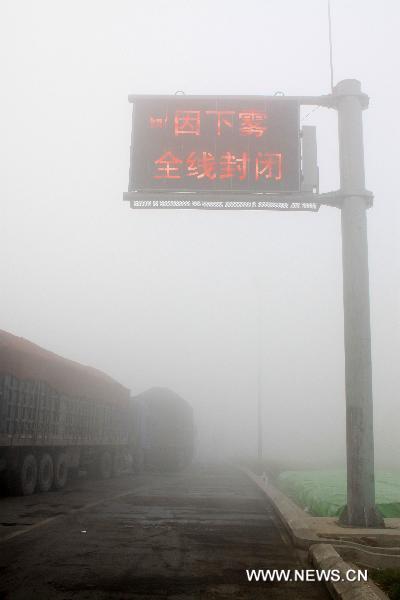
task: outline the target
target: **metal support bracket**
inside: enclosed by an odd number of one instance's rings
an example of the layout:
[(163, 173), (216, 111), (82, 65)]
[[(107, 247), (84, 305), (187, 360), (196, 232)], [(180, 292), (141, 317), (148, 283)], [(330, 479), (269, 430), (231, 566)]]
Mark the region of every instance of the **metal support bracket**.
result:
[(374, 198), (373, 193), (367, 190), (360, 190), (348, 191), (338, 190), (319, 195), (319, 201), (321, 205), (331, 206), (341, 209), (345, 199), (353, 197), (360, 197), (364, 200), (366, 204), (366, 208), (371, 208), (373, 205), (373, 200)]

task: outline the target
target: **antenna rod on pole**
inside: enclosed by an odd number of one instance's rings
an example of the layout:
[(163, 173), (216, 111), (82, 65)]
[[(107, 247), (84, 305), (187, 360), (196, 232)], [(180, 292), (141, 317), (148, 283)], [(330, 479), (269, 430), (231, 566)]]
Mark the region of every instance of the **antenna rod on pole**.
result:
[(330, 0), (328, 0), (328, 15), (329, 35), (329, 39), (330, 61), (330, 74), (331, 90), (333, 93), (334, 84), (333, 63), (333, 56), (332, 37), (332, 33), (331, 12), (331, 7)]

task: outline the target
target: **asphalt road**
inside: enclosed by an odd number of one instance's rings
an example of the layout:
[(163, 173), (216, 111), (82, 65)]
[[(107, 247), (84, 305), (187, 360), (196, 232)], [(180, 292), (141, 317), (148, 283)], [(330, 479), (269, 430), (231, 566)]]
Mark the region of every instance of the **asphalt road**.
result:
[(261, 492), (250, 483), (246, 476), (228, 466), (194, 466), (180, 474), (163, 474), (127, 475), (108, 481), (93, 481), (81, 478), (67, 486), (66, 490), (20, 498), (0, 497), (0, 598), (20, 600), (71, 599), (191, 599), (212, 600), (233, 599), (326, 599), (330, 597), (323, 585), (318, 583), (247, 582), (246, 569), (295, 569), (310, 567), (286, 538), (270, 505)]

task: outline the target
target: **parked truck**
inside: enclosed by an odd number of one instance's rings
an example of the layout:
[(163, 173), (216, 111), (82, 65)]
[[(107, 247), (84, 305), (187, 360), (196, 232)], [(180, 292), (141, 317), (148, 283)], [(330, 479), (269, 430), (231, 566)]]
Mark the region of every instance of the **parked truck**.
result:
[(137, 412), (139, 416), (140, 440), (143, 467), (147, 470), (171, 471), (180, 469), (192, 462), (194, 449), (194, 424), (192, 407), (178, 394), (166, 388), (154, 387), (136, 396), (134, 400), (137, 406)]
[(137, 434), (130, 404), (130, 394), (129, 390), (100, 371), (61, 357), (26, 340), (0, 330), (0, 473), (8, 488), (15, 494), (32, 494), (35, 490), (45, 492), (52, 487), (60, 489), (65, 486), (68, 476), (82, 468), (99, 477), (106, 478), (119, 473), (124, 463), (125, 456), (137, 445)]

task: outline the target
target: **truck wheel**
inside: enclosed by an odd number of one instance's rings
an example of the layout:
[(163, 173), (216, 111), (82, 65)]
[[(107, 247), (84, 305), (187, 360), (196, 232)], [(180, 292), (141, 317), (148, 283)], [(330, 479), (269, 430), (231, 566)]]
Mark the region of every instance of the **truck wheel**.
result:
[(17, 471), (10, 473), (9, 487), (12, 494), (17, 495), (30, 495), (34, 493), (36, 487), (38, 471), (37, 462), (35, 456), (31, 453), (24, 455)]
[(124, 464), (124, 458), (122, 453), (118, 451), (115, 451), (113, 455), (112, 470), (112, 476), (114, 477), (118, 477), (122, 472), (125, 465)]
[(97, 468), (98, 476), (102, 479), (107, 479), (111, 477), (112, 473), (112, 463), (113, 465), (112, 457), (109, 451), (105, 451), (101, 453), (98, 462)]
[(79, 478), (79, 474), (80, 472), (79, 467), (70, 467), (68, 470), (68, 479), (73, 481), (78, 479)]
[(54, 478), (53, 487), (57, 490), (63, 489), (67, 483), (68, 477), (68, 472), (67, 457), (65, 453), (60, 453), (56, 455), (54, 462)]
[(47, 492), (51, 489), (53, 482), (54, 476), (54, 472), (53, 461), (51, 455), (47, 453), (42, 454), (39, 462), (38, 475), (38, 488), (39, 492)]

